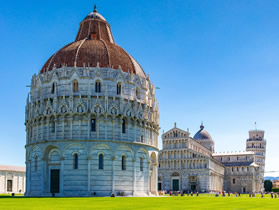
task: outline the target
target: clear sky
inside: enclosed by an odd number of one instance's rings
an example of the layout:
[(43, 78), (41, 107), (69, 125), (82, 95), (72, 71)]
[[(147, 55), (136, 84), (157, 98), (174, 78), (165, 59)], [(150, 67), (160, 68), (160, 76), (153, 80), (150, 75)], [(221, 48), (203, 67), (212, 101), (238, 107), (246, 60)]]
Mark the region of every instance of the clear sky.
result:
[[(110, 23), (116, 43), (121, 46), (139, 62), (156, 86), (161, 88), (156, 92), (160, 107), (161, 133), (172, 128), (175, 121), (178, 127), (184, 129), (189, 128), (192, 136), (199, 130), (200, 122), (204, 121), (205, 128), (211, 135), (215, 141), (215, 151), (220, 152), (245, 150), (245, 142), (248, 137), (248, 130), (253, 129), (255, 120), (259, 129), (264, 129), (267, 142), (266, 171), (279, 171), (279, 159), (278, 155), (279, 143), (279, 99), (278, 95), (279, 89), (279, 1), (265, 0), (228, 0), (224, 1), (216, 0), (160, 0), (116, 1), (102, 0), (91, 1), (85, 0), (75, 1), (71, 0), (25, 1), (14, 0), (1, 2), (0, 13), (0, 25), (1, 29), (0, 38), (1, 83), (0, 124), (0, 164), (24, 165), (25, 159), (25, 128), (24, 123), (26, 98), (32, 75), (39, 72), (44, 63), (51, 55), (66, 44), (74, 40), (80, 23), (85, 16), (93, 10), (93, 4), (97, 4), (98, 10)], [(279, 172), (265, 175), (279, 175)], [(159, 140), (161, 148), (161, 138)]]

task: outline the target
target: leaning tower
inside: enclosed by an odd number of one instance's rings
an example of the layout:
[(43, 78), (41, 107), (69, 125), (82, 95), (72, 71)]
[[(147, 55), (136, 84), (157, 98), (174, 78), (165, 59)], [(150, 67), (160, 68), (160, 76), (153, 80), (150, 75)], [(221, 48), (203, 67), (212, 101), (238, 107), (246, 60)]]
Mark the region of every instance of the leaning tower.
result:
[(264, 180), (265, 161), (266, 147), (266, 141), (264, 138), (264, 131), (255, 129), (256, 130), (250, 130), (249, 133), (249, 137), (246, 142), (246, 151), (253, 151), (255, 154), (255, 162), (260, 168), (260, 173), (262, 181)]

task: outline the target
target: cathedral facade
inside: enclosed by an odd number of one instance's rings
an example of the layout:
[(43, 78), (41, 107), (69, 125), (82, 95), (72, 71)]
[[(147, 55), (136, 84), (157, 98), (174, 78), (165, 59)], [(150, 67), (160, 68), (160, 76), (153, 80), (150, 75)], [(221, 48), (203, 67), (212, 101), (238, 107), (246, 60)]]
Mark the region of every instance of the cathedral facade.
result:
[(99, 14), (95, 8), (80, 24), (75, 41), (65, 46), (53, 54), (38, 73), (32, 77), (30, 94), (27, 99), (26, 108), (26, 191), (25, 196), (49, 196), (55, 194), (55, 196), (108, 196), (112, 194), (131, 195), (148, 195), (157, 193), (158, 161), (159, 108), (155, 98), (155, 89), (149, 78), (135, 59), (115, 43), (110, 26), (103, 16)]
[(159, 157), (159, 165), (158, 190), (173, 191), (187, 191), (210, 192), (218, 192), (222, 191), (244, 193), (258, 192), (263, 191), (263, 187), (265, 151), (266, 143), (264, 139), (263, 131), (254, 130), (249, 132), (249, 138), (247, 141), (246, 152), (214, 153), (214, 142), (209, 133), (205, 130), (203, 125), (200, 126), (200, 130), (194, 135), (194, 138), (190, 137), (190, 132), (177, 128), (175, 123), (174, 128), (162, 134), (162, 142), (163, 148), (160, 152)]

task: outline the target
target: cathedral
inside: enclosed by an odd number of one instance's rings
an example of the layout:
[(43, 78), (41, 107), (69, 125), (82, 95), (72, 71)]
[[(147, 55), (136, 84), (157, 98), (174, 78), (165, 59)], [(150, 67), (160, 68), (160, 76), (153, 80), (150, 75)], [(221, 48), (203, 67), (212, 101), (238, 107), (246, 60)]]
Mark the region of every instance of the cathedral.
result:
[(30, 93), (26, 103), (26, 196), (91, 196), (130, 195), (141, 196), (157, 194), (158, 161), (159, 109), (155, 96), (155, 87), (138, 62), (128, 53), (115, 43), (110, 25), (102, 15), (98, 13), (96, 8), (90, 13), (80, 23), (78, 32), (74, 41), (64, 46), (56, 52), (48, 59), (39, 72), (32, 77)]
[(189, 131), (185, 131), (176, 127), (176, 122), (174, 128), (162, 134), (162, 142), (163, 148), (159, 154), (158, 190), (171, 191), (194, 191), (211, 193), (225, 191), (230, 192), (245, 193), (260, 192), (264, 191), (263, 185), (264, 177), (265, 158), (266, 148), (266, 142), (264, 138), (264, 131), (258, 130), (257, 129), (249, 131), (249, 137), (246, 141), (246, 152), (215, 153), (214, 148), (214, 141), (208, 132), (204, 129), (204, 125), (202, 124), (199, 131), (191, 138)]

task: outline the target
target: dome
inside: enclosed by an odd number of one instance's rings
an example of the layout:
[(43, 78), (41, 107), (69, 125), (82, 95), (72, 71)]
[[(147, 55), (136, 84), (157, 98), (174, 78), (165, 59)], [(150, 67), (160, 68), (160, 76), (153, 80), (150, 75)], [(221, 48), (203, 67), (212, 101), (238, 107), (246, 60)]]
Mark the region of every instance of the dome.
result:
[(194, 135), (194, 139), (198, 141), (203, 140), (212, 140), (211, 136), (210, 135), (204, 128), (203, 123), (200, 127), (200, 130)]
[(64, 66), (71, 67), (107, 67), (117, 69), (121, 68), (124, 72), (128, 72), (145, 78), (145, 74), (143, 70), (136, 60), (123, 49), (119, 46), (114, 43), (114, 39), (111, 32), (110, 26), (107, 22), (104, 17), (97, 12), (95, 7), (93, 12), (89, 13), (80, 24), (80, 25), (75, 41), (65, 46), (52, 55), (44, 65), (40, 72), (41, 73), (45, 72), (50, 71), (54, 68), (60, 68)]
[(194, 135), (194, 139), (198, 141), (204, 146), (208, 148), (211, 152), (214, 152), (214, 142), (209, 133), (204, 129), (204, 125), (202, 124), (201, 123), (200, 130)]

